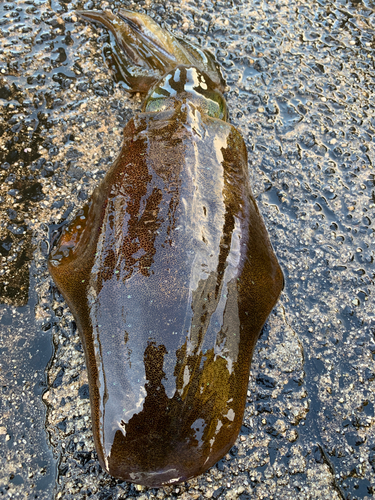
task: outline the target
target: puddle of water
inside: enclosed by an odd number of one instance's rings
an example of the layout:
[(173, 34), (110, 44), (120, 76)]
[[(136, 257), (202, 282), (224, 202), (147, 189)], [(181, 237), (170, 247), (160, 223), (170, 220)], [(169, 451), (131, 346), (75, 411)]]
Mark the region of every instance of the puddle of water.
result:
[(41, 398), (47, 387), (46, 368), (52, 355), (53, 349), (50, 333), (41, 329), (35, 322), (35, 307), (38, 299), (35, 288), (36, 266), (32, 265), (30, 271), (30, 291), (27, 303), (23, 306), (0, 305), (1, 378), (2, 392), (1, 406), (2, 405), (1, 433), (3, 456), (0, 490), (3, 495), (13, 498), (51, 498), (55, 486), (57, 461), (50, 446), (48, 435), (45, 428), (46, 408)]

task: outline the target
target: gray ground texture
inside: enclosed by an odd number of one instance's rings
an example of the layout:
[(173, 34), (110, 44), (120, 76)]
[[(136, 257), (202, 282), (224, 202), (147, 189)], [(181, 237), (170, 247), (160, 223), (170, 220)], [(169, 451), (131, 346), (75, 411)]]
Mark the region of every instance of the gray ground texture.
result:
[[(375, 0), (196, 1), (192, 0), (121, 2), (62, 0), (18, 0), (0, 4), (0, 279), (1, 410), (0, 415), (0, 497), (19, 499), (205, 499), (366, 499), (375, 498), (375, 436), (374, 415), (375, 345), (374, 289), (375, 225), (375, 171), (373, 166), (375, 134), (374, 62), (375, 46)], [(119, 152), (123, 125), (140, 109), (140, 96), (128, 96), (110, 68), (111, 40), (107, 32), (78, 21), (74, 8), (114, 9), (121, 6), (148, 13), (164, 26), (213, 52), (224, 69), (228, 87), (226, 95), (232, 122), (246, 139), (253, 190), (286, 277), (286, 287), (259, 340), (251, 368), (246, 409), (240, 436), (229, 454), (202, 476), (180, 485), (158, 489), (148, 489), (118, 481), (103, 473), (97, 461), (92, 437), (87, 380), (83, 352), (72, 315), (53, 284), (46, 267), (51, 234), (85, 202)]]

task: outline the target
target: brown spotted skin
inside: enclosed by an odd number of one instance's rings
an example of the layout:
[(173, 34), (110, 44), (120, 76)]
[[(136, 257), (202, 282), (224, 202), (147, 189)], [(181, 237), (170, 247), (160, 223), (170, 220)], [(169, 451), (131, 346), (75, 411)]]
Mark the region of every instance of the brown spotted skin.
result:
[[(225, 455), (235, 442), (242, 423), (252, 354), (261, 329), (276, 302), (283, 287), (283, 276), (250, 188), (245, 144), (237, 130), (225, 121), (209, 116), (186, 95), (182, 98), (169, 98), (166, 111), (140, 113), (125, 126), (123, 147), (119, 157), (89, 201), (61, 236), (50, 256), (48, 269), (75, 317), (84, 347), (88, 372), (95, 444), (102, 467), (115, 477), (152, 487), (184, 481), (205, 471)], [(180, 68), (175, 80), (180, 82), (185, 70)]]

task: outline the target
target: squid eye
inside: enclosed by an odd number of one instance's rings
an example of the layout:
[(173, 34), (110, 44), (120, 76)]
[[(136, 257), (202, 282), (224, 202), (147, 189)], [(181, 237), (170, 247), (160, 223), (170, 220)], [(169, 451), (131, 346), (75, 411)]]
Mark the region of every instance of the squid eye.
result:
[(209, 116), (221, 119), (226, 121), (228, 116), (227, 110), (227, 106), (224, 97), (217, 91), (213, 91), (215, 92), (204, 93), (206, 107), (205, 111)]
[(144, 111), (147, 112), (158, 112), (165, 111), (169, 109), (173, 109), (174, 107), (175, 100), (173, 98), (169, 98), (160, 96), (161, 97), (150, 96), (145, 103), (144, 107)]

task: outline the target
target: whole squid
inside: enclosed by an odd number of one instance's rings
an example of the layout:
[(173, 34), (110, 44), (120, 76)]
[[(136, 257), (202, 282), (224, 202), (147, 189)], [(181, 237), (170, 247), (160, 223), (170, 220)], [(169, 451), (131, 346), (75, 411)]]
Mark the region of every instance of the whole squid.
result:
[(142, 111), (125, 126), (123, 145), (119, 156), (85, 206), (64, 230), (52, 250), (49, 259), (49, 271), (75, 317), (84, 349), (88, 373), (94, 440), (100, 463), (109, 474), (128, 481), (153, 487), (184, 481), (204, 472), (226, 454), (237, 438), (243, 419), (252, 354), (261, 330), (283, 287), (283, 276), (250, 187), (246, 148), (240, 133), (229, 123), (220, 68), (211, 54), (163, 29), (146, 15), (120, 9), (116, 15), (111, 12), (79, 11), (81, 18), (107, 26), (115, 38), (113, 56), (128, 91), (146, 93)]

